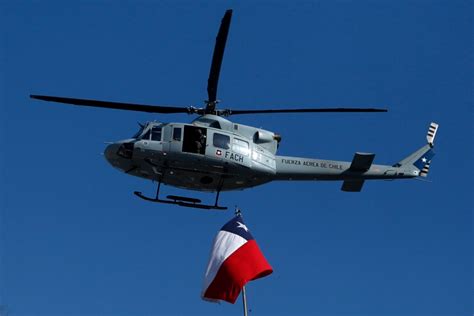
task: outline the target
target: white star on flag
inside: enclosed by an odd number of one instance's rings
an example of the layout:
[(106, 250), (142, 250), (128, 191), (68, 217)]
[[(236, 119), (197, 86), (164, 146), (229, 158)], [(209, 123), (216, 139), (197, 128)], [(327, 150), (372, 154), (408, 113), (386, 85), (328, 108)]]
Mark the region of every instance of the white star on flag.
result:
[(243, 228), (247, 233), (248, 231), (248, 229), (246, 225), (241, 223), (242, 222), (237, 222), (238, 226), (237, 228)]
[(423, 163), (426, 163), (427, 161), (427, 160), (424, 156), (422, 159)]

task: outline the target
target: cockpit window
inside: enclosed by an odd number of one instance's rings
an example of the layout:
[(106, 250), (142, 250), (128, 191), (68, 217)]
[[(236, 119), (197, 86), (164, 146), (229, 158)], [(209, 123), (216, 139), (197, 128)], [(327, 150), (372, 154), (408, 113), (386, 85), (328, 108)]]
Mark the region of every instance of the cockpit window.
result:
[(161, 141), (162, 132), (162, 128), (160, 127), (153, 127), (151, 131), (151, 140), (156, 141)]
[(141, 137), (139, 138), (145, 140), (149, 140), (150, 138), (151, 131), (149, 128), (146, 133)]

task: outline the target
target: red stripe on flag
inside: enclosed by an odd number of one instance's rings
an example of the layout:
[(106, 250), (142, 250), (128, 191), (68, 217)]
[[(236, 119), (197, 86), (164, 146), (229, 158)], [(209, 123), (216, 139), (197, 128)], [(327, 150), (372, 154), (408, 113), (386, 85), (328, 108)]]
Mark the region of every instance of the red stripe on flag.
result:
[(204, 298), (224, 300), (233, 304), (237, 299), (243, 286), (249, 281), (257, 279), (271, 274), (273, 270), (263, 255), (255, 240), (250, 240), (238, 249), (223, 262), (213, 281), (211, 283), (204, 294)]

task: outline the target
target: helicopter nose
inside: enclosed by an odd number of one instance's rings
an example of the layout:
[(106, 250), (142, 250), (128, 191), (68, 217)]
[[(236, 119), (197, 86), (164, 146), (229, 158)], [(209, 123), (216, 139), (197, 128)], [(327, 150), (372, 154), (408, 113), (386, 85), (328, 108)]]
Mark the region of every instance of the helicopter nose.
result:
[(108, 145), (104, 151), (104, 155), (107, 161), (108, 161), (113, 164), (112, 160), (113, 161), (117, 160), (118, 158), (117, 152), (120, 146), (120, 144), (115, 143)]
[(129, 141), (120, 141), (107, 146), (104, 152), (104, 155), (106, 159), (112, 166), (121, 170), (129, 170), (132, 165), (132, 160), (134, 147), (134, 143)]
[(120, 158), (117, 154), (119, 147), (120, 149), (120, 144), (115, 143), (107, 146), (104, 151), (104, 155), (106, 160), (113, 166), (117, 168), (120, 168)]
[(133, 142), (117, 142), (107, 146), (104, 152), (104, 154), (107, 160), (114, 160), (123, 158), (128, 160), (132, 159), (133, 156), (134, 144)]

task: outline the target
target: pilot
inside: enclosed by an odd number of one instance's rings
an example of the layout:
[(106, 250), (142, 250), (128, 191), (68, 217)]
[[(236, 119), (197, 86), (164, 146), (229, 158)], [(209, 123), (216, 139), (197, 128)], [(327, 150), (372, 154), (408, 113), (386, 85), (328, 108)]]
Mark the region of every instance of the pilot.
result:
[(204, 150), (206, 142), (206, 134), (205, 136), (200, 128), (198, 128), (196, 129), (195, 146), (195, 152), (199, 154), (204, 154)]

